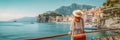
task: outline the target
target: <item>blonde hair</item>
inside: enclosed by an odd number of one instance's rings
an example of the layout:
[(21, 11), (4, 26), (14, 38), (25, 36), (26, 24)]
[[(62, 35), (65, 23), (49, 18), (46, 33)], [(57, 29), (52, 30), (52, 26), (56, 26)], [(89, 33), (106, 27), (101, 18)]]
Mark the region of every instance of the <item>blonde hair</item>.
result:
[(80, 22), (81, 17), (75, 17), (74, 15), (73, 20), (75, 22)]

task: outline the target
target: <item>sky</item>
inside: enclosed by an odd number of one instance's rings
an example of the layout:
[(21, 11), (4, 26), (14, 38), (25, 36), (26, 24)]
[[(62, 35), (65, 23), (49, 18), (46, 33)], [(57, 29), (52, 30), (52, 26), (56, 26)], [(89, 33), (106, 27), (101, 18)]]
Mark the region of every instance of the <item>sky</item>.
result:
[(62, 6), (68, 6), (72, 4), (72, 3), (83, 4), (96, 6), (100, 7), (98, 6), (102, 6), (102, 4), (107, 0), (0, 0), (0, 21), (7, 21), (13, 19), (24, 17), (34, 17), (38, 15), (39, 14), (41, 14), (47, 11), (53, 11), (58, 8)]

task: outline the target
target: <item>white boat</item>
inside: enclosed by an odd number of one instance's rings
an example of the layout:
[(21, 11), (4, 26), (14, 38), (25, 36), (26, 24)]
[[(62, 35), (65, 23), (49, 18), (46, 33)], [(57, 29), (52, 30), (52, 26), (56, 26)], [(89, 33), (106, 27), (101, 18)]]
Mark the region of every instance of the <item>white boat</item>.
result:
[(96, 27), (92, 27), (92, 25), (85, 25), (85, 29), (88, 30), (97, 30), (97, 28)]

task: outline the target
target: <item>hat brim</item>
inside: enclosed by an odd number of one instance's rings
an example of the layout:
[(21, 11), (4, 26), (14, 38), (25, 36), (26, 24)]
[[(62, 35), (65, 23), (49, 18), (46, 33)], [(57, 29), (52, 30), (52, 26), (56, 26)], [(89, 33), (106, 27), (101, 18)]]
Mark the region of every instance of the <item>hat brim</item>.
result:
[(80, 11), (81, 15), (77, 15), (76, 12), (73, 12), (73, 15), (77, 17), (81, 17), (83, 13), (84, 12)]
[(77, 17), (81, 17), (81, 15), (78, 15), (75, 13), (72, 14)]

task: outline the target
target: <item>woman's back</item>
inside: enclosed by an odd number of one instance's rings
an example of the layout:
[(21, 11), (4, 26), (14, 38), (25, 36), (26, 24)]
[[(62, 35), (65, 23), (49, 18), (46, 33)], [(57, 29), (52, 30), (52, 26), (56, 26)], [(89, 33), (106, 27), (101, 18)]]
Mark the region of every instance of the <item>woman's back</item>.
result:
[(80, 20), (80, 22), (74, 22), (70, 25), (72, 25), (72, 34), (78, 34), (83, 32), (83, 25), (85, 25), (81, 22), (84, 20)]

